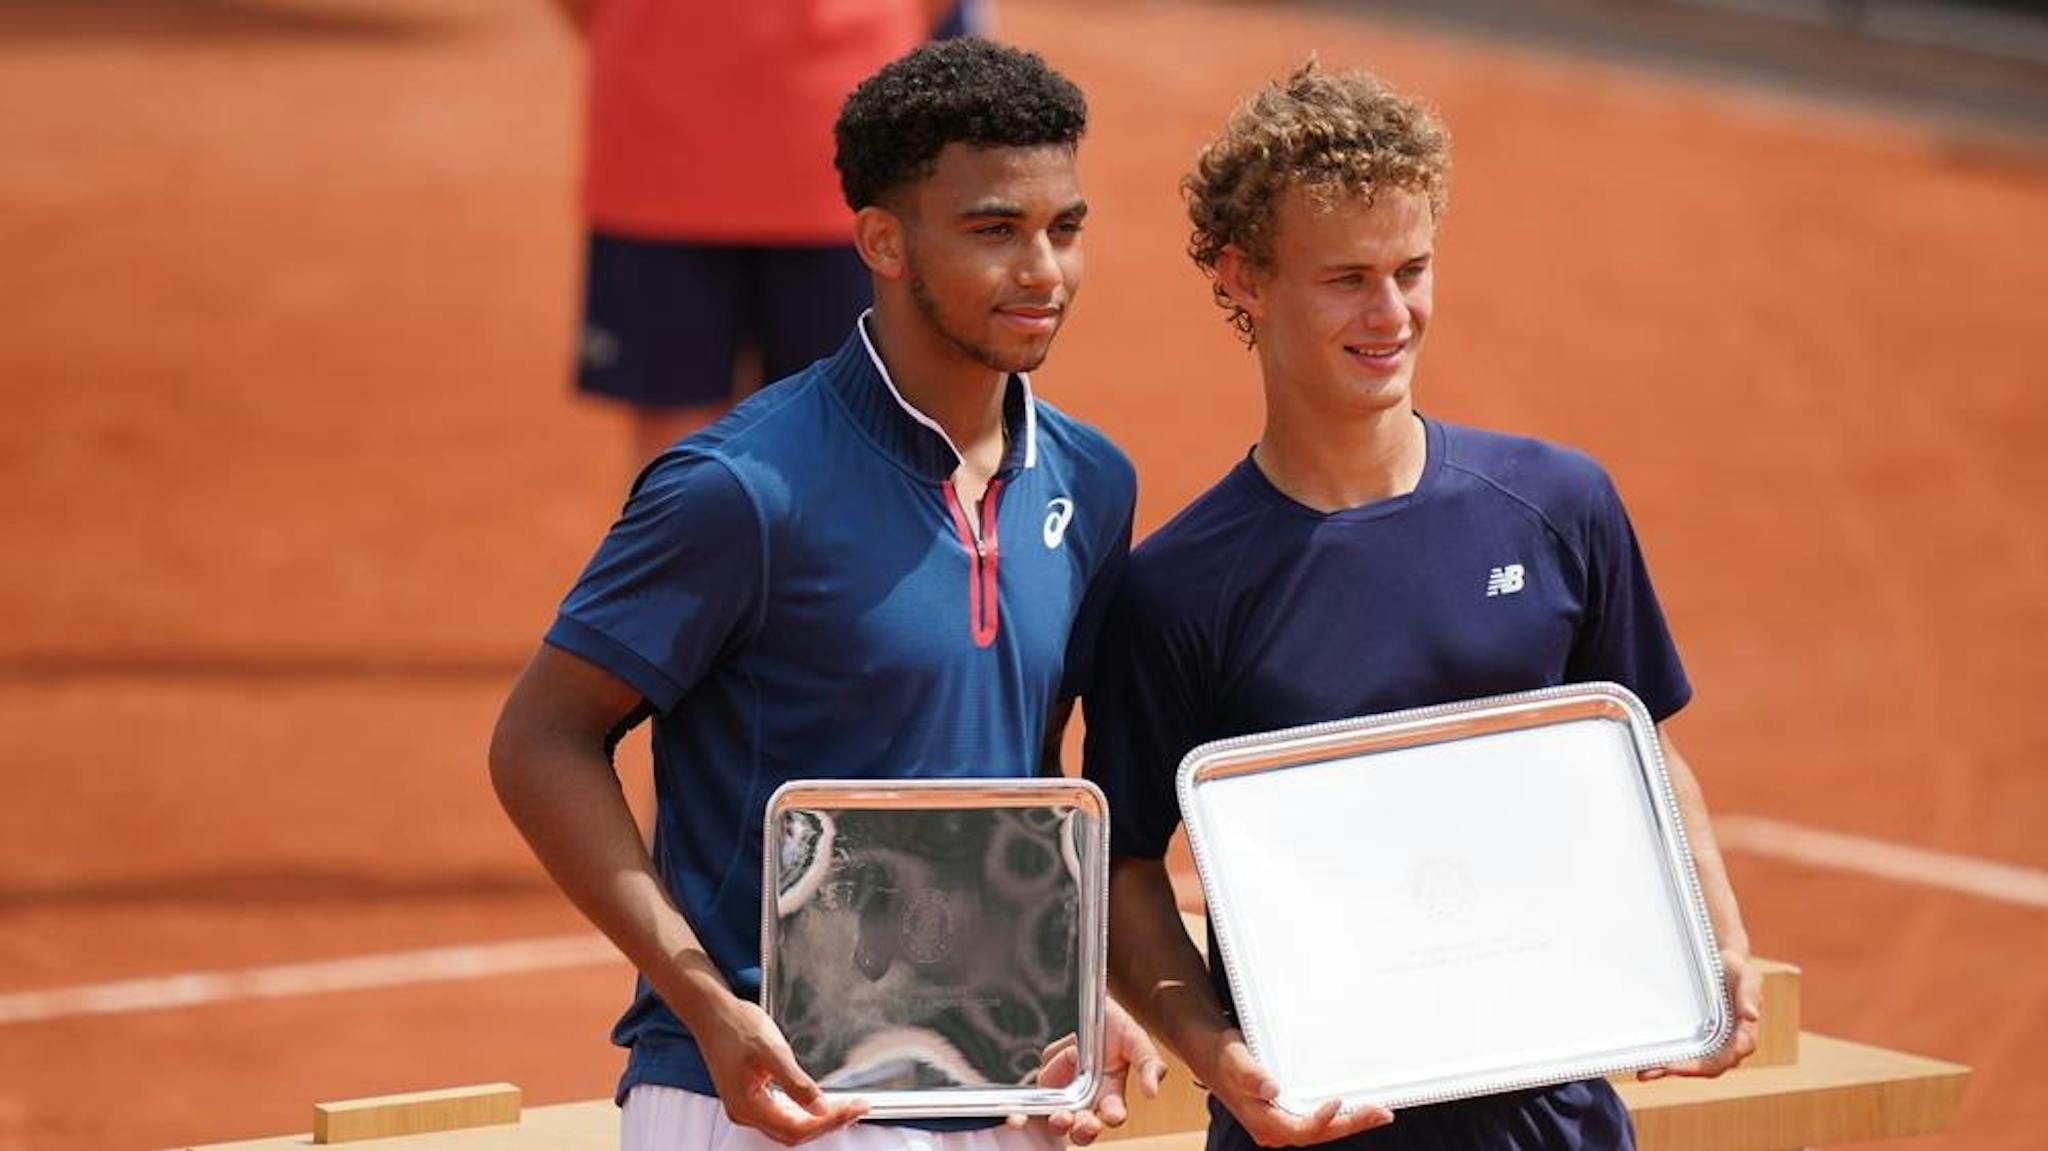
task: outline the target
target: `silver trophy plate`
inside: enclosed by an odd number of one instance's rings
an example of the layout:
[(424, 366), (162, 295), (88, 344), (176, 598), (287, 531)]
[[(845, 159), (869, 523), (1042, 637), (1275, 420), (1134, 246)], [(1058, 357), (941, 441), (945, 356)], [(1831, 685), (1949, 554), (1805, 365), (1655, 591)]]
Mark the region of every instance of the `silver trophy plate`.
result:
[[(1042, 1114), (1089, 1106), (1100, 1084), (1105, 998), (1107, 811), (1101, 792), (1081, 780), (797, 781), (771, 796), (765, 820), (762, 1004), (789, 1041), (800, 1063), (829, 1095), (859, 1097), (878, 1118)], [(1039, 1087), (1036, 1081), (1044, 1048), (1070, 1035), (1080, 1044), (1081, 1073), (1063, 1089)]]
[(1282, 1088), (1279, 1106), (1305, 1115), (1330, 1099), (1398, 1108), (1657, 1066), (1715, 1052), (1732, 1031), (1717, 949), (1651, 718), (1631, 692), (1611, 684), (1588, 684), (1286, 730), (1202, 745), (1185, 757), (1176, 779), (1182, 811), (1247, 1046)]

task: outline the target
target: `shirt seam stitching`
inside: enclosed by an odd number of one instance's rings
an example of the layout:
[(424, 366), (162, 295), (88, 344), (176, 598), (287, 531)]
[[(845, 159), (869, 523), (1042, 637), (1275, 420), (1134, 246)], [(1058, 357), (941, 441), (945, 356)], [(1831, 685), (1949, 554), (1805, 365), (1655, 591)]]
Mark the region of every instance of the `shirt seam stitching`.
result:
[(1446, 459), (1443, 466), (1472, 478), (1534, 516), (1544, 529), (1557, 541), (1576, 568), (1579, 579), (1590, 589), (1591, 579), (1591, 567), (1589, 559), (1573, 542), (1570, 536), (1561, 529), (1545, 509), (1511, 489), (1495, 478), (1455, 460)]
[[(752, 668), (741, 654), (764, 630), (770, 597), (772, 552), (767, 514), (755, 492), (732, 460), (716, 449), (700, 448), (701, 457), (717, 464), (727, 472), (749, 503), (759, 535), (760, 573), (754, 617), (749, 632), (740, 639), (730, 660), (733, 669), (746, 680), (749, 692), (750, 732), (745, 810), (750, 810), (759, 791), (765, 754), (759, 690)], [(744, 862), (747, 829), (741, 828), (736, 846), (711, 894), (709, 905), (715, 909)]]

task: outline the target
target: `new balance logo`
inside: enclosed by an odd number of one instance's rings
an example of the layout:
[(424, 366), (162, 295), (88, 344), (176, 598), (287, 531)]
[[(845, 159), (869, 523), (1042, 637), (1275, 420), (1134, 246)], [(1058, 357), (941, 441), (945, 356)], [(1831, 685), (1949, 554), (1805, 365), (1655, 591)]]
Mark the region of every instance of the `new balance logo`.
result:
[(1056, 549), (1061, 546), (1065, 532), (1074, 515), (1074, 504), (1071, 499), (1063, 496), (1054, 498), (1048, 502), (1047, 513), (1043, 526), (1043, 540), (1047, 549)]
[(622, 350), (620, 338), (611, 331), (597, 325), (586, 325), (582, 330), (579, 350), (582, 367), (592, 370), (603, 370), (616, 366)]
[(1486, 587), (1486, 597), (1493, 597), (1518, 593), (1523, 589), (1525, 570), (1521, 564), (1511, 564), (1500, 567), (1491, 568)]

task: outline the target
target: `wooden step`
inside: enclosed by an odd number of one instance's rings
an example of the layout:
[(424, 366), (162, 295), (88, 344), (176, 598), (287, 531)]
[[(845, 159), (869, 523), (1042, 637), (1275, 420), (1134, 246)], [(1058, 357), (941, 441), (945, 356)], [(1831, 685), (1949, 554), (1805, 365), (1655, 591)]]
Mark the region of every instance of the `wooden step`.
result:
[(508, 1082), (315, 1104), (313, 1142), (317, 1144), (340, 1143), (520, 1122), (522, 1096), (519, 1088)]
[[(392, 1136), (365, 1142), (360, 1151), (617, 1151), (619, 1144), (618, 1108), (607, 1098), (567, 1104), (524, 1108), (511, 1125), (492, 1125), (422, 1134)], [(311, 1133), (197, 1147), (181, 1147), (178, 1151), (302, 1151), (316, 1141)]]
[(1636, 1118), (1639, 1146), (1646, 1151), (1767, 1151), (1937, 1133), (1951, 1129), (1957, 1121), (1971, 1070), (1965, 1066), (1806, 1032), (1801, 1038), (1799, 1062), (1791, 1065), (1742, 1067), (1716, 1080), (1676, 1079), (1619, 1085), (1618, 1090)]

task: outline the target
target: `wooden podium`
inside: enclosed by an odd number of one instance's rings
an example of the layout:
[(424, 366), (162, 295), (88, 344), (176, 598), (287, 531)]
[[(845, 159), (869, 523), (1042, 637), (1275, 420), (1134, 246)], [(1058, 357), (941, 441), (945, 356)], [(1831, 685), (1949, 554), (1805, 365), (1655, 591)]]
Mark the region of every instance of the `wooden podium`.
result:
[[(1764, 1015), (1758, 1051), (1740, 1067), (1715, 1080), (1666, 1079), (1645, 1083), (1619, 1078), (1616, 1086), (1631, 1111), (1641, 1151), (1780, 1151), (1943, 1132), (1954, 1127), (1971, 1070), (1964, 1066), (1800, 1031), (1800, 971), (1791, 964), (1764, 962)], [(313, 1133), (185, 1149), (189, 1151), (283, 1151), (312, 1144), (375, 1141), (361, 1151), (610, 1151), (618, 1144), (617, 1109), (607, 1100), (522, 1109), (519, 1089), (507, 1083), (316, 1105)], [(1185, 1068), (1175, 1063), (1159, 1099), (1133, 1098), (1131, 1121), (1110, 1135), (1121, 1151), (1200, 1151), (1207, 1121), (1206, 1098)], [(1206, 937), (1198, 919), (1190, 924), (1193, 939)]]

